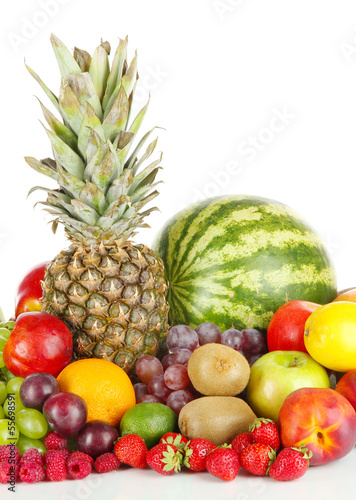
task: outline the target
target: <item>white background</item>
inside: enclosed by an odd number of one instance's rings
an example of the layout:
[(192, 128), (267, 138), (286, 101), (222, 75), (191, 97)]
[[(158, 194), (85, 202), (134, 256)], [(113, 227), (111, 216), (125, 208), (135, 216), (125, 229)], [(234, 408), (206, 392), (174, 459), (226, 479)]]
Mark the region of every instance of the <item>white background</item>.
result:
[[(356, 4), (354, 0), (182, 0), (175, 2), (164, 0), (100, 0), (18, 0), (1, 6), (1, 79), (0, 256), (1, 268), (0, 303), (8, 317), (13, 314), (14, 295), (19, 279), (34, 264), (53, 258), (65, 245), (63, 231), (53, 236), (44, 213), (32, 206), (41, 196), (25, 197), (33, 185), (50, 186), (50, 182), (30, 169), (22, 159), (25, 155), (43, 158), (51, 154), (48, 139), (38, 120), (42, 116), (34, 93), (50, 108), (47, 99), (23, 66), (24, 58), (56, 94), (59, 87), (59, 75), (49, 41), (52, 31), (72, 49), (75, 45), (92, 52), (102, 37), (115, 47), (117, 38), (129, 35), (130, 57), (138, 48), (141, 82), (136, 104), (142, 107), (150, 91), (151, 105), (143, 130), (159, 125), (166, 129), (160, 133), (159, 149), (164, 151), (161, 194), (157, 201), (161, 210), (150, 217), (151, 229), (142, 231), (137, 240), (150, 244), (161, 225), (179, 209), (205, 196), (232, 193), (246, 193), (277, 199), (299, 211), (323, 236), (336, 265), (340, 289), (356, 285), (355, 251), (356, 241), (355, 212), (356, 120)], [(124, 490), (120, 493), (112, 480), (100, 486), (102, 498), (128, 499), (145, 497), (180, 498), (179, 489), (183, 485), (186, 499), (193, 484), (197, 494), (206, 490), (235, 500), (256, 497), (252, 480), (243, 477), (232, 484), (223, 484), (205, 475), (189, 482), (157, 477), (152, 471), (131, 472), (124, 477)], [(352, 498), (350, 473), (355, 457), (348, 457), (344, 462), (312, 470), (299, 484), (306, 499), (334, 499), (341, 491), (344, 499)], [(275, 485), (258, 480), (263, 498), (268, 491), (276, 497), (300, 495), (293, 485)], [(93, 498), (98, 494), (94, 487), (86, 493), (75, 492), (76, 485), (61, 486), (57, 498)], [(40, 485), (32, 493), (38, 498), (53, 496), (53, 485)], [(279, 132), (270, 129), (277, 123), (273, 118), (278, 112), (287, 115), (286, 123), (279, 121)], [(257, 137), (257, 149), (246, 151), (246, 145)], [(143, 477), (149, 487), (136, 490)], [(26, 485), (19, 485), (19, 498), (26, 493)]]
[[(128, 35), (130, 59), (138, 48), (141, 81), (135, 103), (142, 108), (150, 91), (151, 103), (142, 131), (156, 124), (165, 128), (160, 134), (159, 147), (164, 153), (161, 175), (160, 197), (156, 199), (161, 211), (150, 216), (151, 229), (143, 230), (136, 240), (150, 244), (162, 224), (179, 209), (200, 198), (216, 194), (237, 193), (253, 194), (282, 201), (300, 212), (323, 237), (335, 262), (340, 289), (356, 285), (355, 252), (356, 239), (355, 216), (356, 112), (356, 3), (352, 0), (295, 0), (182, 0), (178, 2), (159, 0), (146, 1), (19, 0), (6, 3), (6, 10), (1, 17), (1, 98), (0, 241), (1, 276), (0, 303), (8, 317), (12, 315), (15, 291), (19, 280), (33, 264), (52, 259), (66, 244), (62, 230), (54, 237), (47, 223), (49, 219), (35, 202), (44, 199), (44, 193), (37, 193), (26, 199), (29, 189), (35, 185), (50, 186), (50, 181), (28, 167), (22, 158), (26, 155), (41, 158), (52, 155), (48, 139), (38, 119), (43, 120), (35, 94), (52, 110), (51, 104), (24, 67), (24, 58), (54, 92), (58, 94), (59, 74), (48, 37), (52, 31), (72, 49), (75, 45), (92, 52), (103, 36), (116, 49), (117, 38)], [(286, 123), (273, 119), (276, 113), (284, 113)], [(247, 143), (257, 138), (254, 149), (247, 149)]]

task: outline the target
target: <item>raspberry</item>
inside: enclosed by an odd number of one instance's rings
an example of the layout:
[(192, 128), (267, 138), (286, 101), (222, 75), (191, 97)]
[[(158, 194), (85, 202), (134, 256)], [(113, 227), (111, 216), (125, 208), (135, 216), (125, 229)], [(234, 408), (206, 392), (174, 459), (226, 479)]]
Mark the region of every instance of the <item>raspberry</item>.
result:
[[(0, 445), (0, 462), (3, 461), (8, 461), (13, 458), (14, 458), (18, 461), (20, 457), (19, 451), (16, 445)], [(15, 452), (15, 457), (13, 455)]]
[(101, 455), (95, 460), (94, 466), (97, 472), (100, 473), (110, 472), (111, 471), (116, 470), (120, 467), (120, 462), (114, 453), (112, 453), (108, 452)]
[(71, 454), (69, 458), (71, 459), (75, 457), (80, 457), (84, 458), (89, 461), (92, 466), (94, 462), (94, 460), (91, 456), (87, 454), (82, 452), (76, 451)]
[(67, 475), (67, 471), (66, 460), (70, 454), (70, 450), (48, 450), (44, 455), (44, 461), (47, 468), (46, 473), (48, 478), (52, 481), (60, 481), (66, 479)]
[(19, 469), (18, 465), (10, 464), (7, 459), (4, 461), (0, 461), (0, 484), (5, 484), (10, 480), (12, 479), (11, 476), (12, 475), (16, 476), (14, 477), (15, 481), (17, 480), (18, 476)]
[(67, 469), (66, 465), (64, 461), (56, 460), (52, 460), (48, 465), (46, 470), (46, 474), (49, 480), (54, 481), (61, 481), (67, 478)]
[(82, 479), (86, 477), (90, 474), (92, 470), (92, 466), (90, 462), (87, 458), (80, 456), (72, 456), (67, 460), (67, 468), (69, 476), (73, 479)]
[(30, 462), (32, 463), (32, 462), (36, 463), (41, 466), (44, 464), (42, 456), (37, 449), (33, 448), (30, 448), (25, 451), (20, 459), (20, 463), (19, 461), (20, 466)]
[(42, 481), (46, 478), (46, 473), (43, 465), (38, 464), (40, 463), (27, 461), (20, 466), (19, 476), (22, 481), (28, 483), (33, 483), (37, 482)]
[(64, 464), (70, 455), (71, 455), (70, 450), (64, 449), (66, 450), (49, 450), (44, 453), (43, 459), (46, 466), (50, 465), (50, 464), (53, 460), (57, 462), (58, 461), (63, 461)]
[(58, 434), (54, 432), (50, 432), (44, 439), (44, 443), (48, 450), (57, 450), (66, 449), (68, 444), (68, 439), (59, 435)]

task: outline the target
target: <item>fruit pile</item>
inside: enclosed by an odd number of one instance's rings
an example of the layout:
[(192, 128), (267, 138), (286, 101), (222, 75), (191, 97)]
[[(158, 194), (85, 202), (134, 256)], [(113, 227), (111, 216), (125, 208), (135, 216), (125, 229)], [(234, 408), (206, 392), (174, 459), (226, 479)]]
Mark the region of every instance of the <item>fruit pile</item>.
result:
[(186, 470), (208, 472), (226, 482), (235, 479), (241, 467), (250, 473), (283, 481), (300, 478), (310, 466), (318, 466), (345, 457), (356, 445), (356, 288), (337, 295), (336, 274), (321, 239), (293, 210), (283, 204), (262, 198), (236, 195), (206, 200), (183, 211), (170, 220), (156, 238), (155, 251), (131, 240), (153, 209), (141, 210), (158, 195), (156, 178), (161, 157), (149, 163), (158, 139), (147, 142), (154, 129), (137, 138), (147, 105), (130, 120), (138, 76), (136, 56), (127, 61), (127, 39), (120, 41), (110, 66), (110, 43), (102, 41), (92, 55), (76, 46), (73, 55), (54, 34), (50, 38), (62, 78), (58, 98), (32, 69), (28, 69), (61, 117), (61, 121), (41, 103), (54, 158), (26, 158), (27, 165), (58, 183), (58, 189), (39, 188), (48, 194), (44, 205), (51, 215), (53, 232), (61, 223), (71, 244), (51, 261), (34, 266), (19, 285), (15, 308), (15, 320), (0, 323), (0, 483), (54, 481), (85, 478), (93, 471), (104, 473), (126, 466), (154, 469), (165, 476)]
[[(193, 329), (186, 325), (175, 325), (169, 329), (166, 340), (166, 344), (169, 351), (161, 360), (153, 356), (143, 355), (136, 362), (136, 373), (140, 381), (134, 384), (137, 402), (159, 402), (167, 404), (178, 415), (183, 406), (201, 394), (200, 388), (191, 381), (187, 366), (193, 352), (200, 346), (212, 343), (228, 346), (245, 356), (250, 365), (267, 352), (266, 341), (262, 333), (254, 329), (245, 329), (241, 331), (231, 328), (222, 333), (219, 327), (210, 322), (204, 322)], [(195, 370), (191, 361), (191, 372)]]

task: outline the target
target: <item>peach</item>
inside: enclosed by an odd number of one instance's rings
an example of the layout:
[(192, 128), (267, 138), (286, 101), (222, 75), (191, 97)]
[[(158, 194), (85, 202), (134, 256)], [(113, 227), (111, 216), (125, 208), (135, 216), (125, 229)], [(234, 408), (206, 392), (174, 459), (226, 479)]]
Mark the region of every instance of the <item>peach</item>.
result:
[(303, 442), (307, 448), (312, 451), (313, 455), (310, 460), (310, 465), (321, 465), (341, 458), (349, 453), (356, 444), (356, 413), (351, 404), (346, 398), (334, 390), (327, 388), (301, 388), (289, 394), (282, 405), (279, 415), (279, 421), (281, 437), (281, 441), (284, 447), (300, 447)]
[(335, 388), (335, 390), (346, 398), (350, 402), (356, 412), (356, 369), (353, 369), (343, 375), (338, 382)]

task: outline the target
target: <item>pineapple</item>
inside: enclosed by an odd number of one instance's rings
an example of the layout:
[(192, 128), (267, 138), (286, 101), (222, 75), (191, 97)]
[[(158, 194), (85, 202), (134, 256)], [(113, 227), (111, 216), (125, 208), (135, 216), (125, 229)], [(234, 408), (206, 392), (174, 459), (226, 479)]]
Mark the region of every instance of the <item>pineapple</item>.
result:
[[(161, 157), (147, 165), (147, 160), (155, 150), (157, 138), (149, 143), (140, 157), (140, 152), (153, 131), (149, 131), (140, 140), (135, 140), (149, 103), (131, 120), (130, 115), (137, 78), (137, 55), (127, 64), (127, 39), (120, 40), (110, 69), (109, 62), (110, 44), (102, 41), (92, 55), (75, 47), (73, 56), (61, 41), (52, 34), (51, 41), (61, 74), (59, 97), (55, 96), (32, 69), (28, 69), (59, 113), (63, 121), (59, 120), (40, 102), (45, 119), (49, 127), (45, 129), (51, 143), (54, 157), (39, 161), (31, 157), (24, 158), (30, 167), (56, 181), (59, 189), (49, 189), (36, 186), (30, 192), (40, 189), (48, 193), (44, 208), (53, 216), (52, 229), (55, 233), (59, 222), (63, 224), (70, 243), (47, 267), (43, 284), (42, 311), (56, 315), (68, 324), (73, 333), (75, 358), (97, 357), (111, 360), (129, 373), (133, 373), (136, 359), (143, 354), (163, 355), (167, 330), (168, 306), (166, 300), (166, 286), (162, 261), (147, 246), (130, 241), (139, 227), (150, 227), (143, 221), (156, 207), (142, 211), (143, 207), (158, 195), (155, 181)], [(137, 144), (130, 154), (133, 143)]]

